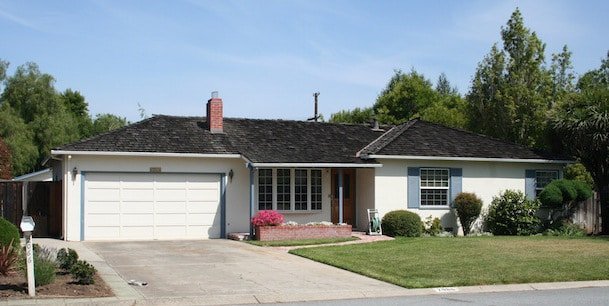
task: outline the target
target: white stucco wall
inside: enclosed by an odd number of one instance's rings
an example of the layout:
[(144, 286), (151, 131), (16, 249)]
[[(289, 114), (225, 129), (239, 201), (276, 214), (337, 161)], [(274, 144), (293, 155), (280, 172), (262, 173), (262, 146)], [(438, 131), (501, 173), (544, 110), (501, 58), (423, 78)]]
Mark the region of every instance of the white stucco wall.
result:
[(368, 231), (368, 222), (367, 209), (374, 209), (375, 193), (375, 169), (357, 169), (356, 174), (356, 228), (363, 231)]
[(419, 214), (424, 221), (428, 216), (440, 218), (444, 227), (456, 227), (456, 218), (449, 208), (441, 209), (413, 209), (407, 208), (408, 191), (407, 186), (407, 167), (416, 167), (462, 168), (462, 192), (474, 192), (483, 202), (483, 211), (487, 208), (494, 196), (507, 189), (518, 190), (525, 192), (525, 169), (546, 169), (561, 170), (564, 165), (558, 164), (523, 163), (505, 162), (481, 162), (414, 160), (386, 160), (377, 160), (382, 163), (383, 167), (375, 169), (374, 196), (375, 206), (382, 215), (392, 210), (405, 209), (413, 211)]
[[(117, 157), (72, 155), (71, 158), (64, 156), (63, 167), (64, 193), (64, 236), (66, 240), (79, 240), (81, 223), (81, 178), (82, 172), (98, 172), (138, 172), (142, 173), (149, 172), (151, 167), (160, 167), (163, 173), (223, 173), (227, 175), (226, 196), (226, 232), (249, 232), (249, 171), (241, 158), (197, 158), (175, 157), (129, 157), (125, 156)], [(232, 180), (228, 179), (228, 173), (232, 169), (234, 174)], [(71, 173), (76, 166), (78, 173), (74, 178)]]

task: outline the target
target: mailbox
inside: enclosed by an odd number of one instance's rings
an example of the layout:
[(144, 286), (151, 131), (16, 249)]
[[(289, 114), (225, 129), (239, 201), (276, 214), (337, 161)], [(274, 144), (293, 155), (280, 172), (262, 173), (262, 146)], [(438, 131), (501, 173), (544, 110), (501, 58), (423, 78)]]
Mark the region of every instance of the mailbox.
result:
[(23, 216), (21, 221), (20, 226), (21, 230), (25, 233), (26, 232), (33, 232), (35, 225), (35, 223), (32, 217), (30, 216)]

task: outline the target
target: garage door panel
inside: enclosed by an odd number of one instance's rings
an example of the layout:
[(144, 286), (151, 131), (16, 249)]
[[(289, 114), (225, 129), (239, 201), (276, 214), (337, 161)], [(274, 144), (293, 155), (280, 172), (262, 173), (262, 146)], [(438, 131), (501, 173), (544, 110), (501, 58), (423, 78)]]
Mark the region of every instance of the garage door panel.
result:
[(210, 213), (214, 214), (219, 211), (220, 207), (218, 202), (188, 202), (187, 205), (187, 209), (188, 213)]
[(124, 213), (137, 213), (135, 212), (144, 213), (151, 213), (151, 215), (154, 211), (154, 203), (153, 201), (145, 202), (137, 202), (125, 201), (121, 203), (121, 212)]
[(186, 201), (186, 194), (187, 194), (186, 190), (182, 189), (163, 189), (161, 190), (157, 189), (154, 196), (157, 201)]
[(99, 226), (119, 226), (120, 224), (120, 215), (118, 214), (105, 214), (101, 213), (97, 214), (93, 213), (88, 215), (87, 224), (85, 225), (94, 227)]
[(114, 227), (106, 226), (104, 226), (100, 227), (88, 227), (85, 233), (85, 237), (95, 237), (95, 239), (116, 239), (120, 237), (120, 230), (118, 226)]
[(123, 227), (121, 230), (121, 238), (132, 239), (151, 239), (149, 238), (144, 238), (147, 237), (153, 237), (154, 234), (152, 226), (126, 226), (128, 227)]
[(88, 188), (86, 195), (88, 201), (120, 201), (120, 190), (118, 189), (104, 189), (92, 188)]
[(154, 201), (154, 194), (153, 189), (123, 189), (121, 190), (121, 194), (120, 196), (123, 201), (137, 202), (146, 201)]
[(184, 202), (179, 202), (167, 201), (161, 202), (157, 201), (155, 204), (155, 211), (158, 213), (182, 213), (186, 212), (186, 208), (187, 204)]
[(149, 227), (153, 226), (154, 222), (154, 216), (152, 213), (148, 214), (143, 214), (140, 213), (136, 214), (122, 214), (121, 217), (121, 223), (123, 227), (134, 226), (149, 226)]
[(221, 231), (220, 212), (220, 175), (198, 174), (104, 173), (87, 173), (85, 185), (85, 240), (135, 240), (188, 238), (219, 238)]
[(217, 189), (189, 189), (187, 194), (187, 198), (192, 201), (215, 201), (217, 202), (219, 197), (219, 193)]
[(120, 202), (96, 201), (89, 201), (86, 210), (87, 213), (111, 213), (118, 214), (120, 210)]
[(168, 214), (164, 213), (162, 214), (156, 214), (155, 218), (155, 222), (157, 226), (167, 226), (182, 225), (182, 226), (186, 224), (186, 214)]

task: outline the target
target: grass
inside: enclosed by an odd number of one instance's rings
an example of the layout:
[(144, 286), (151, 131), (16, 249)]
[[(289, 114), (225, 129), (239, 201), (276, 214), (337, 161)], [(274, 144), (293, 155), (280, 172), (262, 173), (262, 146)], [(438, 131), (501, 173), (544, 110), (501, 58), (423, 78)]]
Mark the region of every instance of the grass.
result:
[(335, 243), (357, 240), (360, 238), (354, 237), (348, 237), (346, 238), (327, 238), (313, 239), (291, 240), (267, 241), (255, 241), (257, 240), (247, 241), (247, 242), (254, 245), (261, 246), (269, 247), (288, 246), (298, 246), (315, 245)]
[(457, 238), (399, 238), (395, 240), (353, 245), (320, 247), (292, 250), (291, 253), (357, 273), (408, 288), (416, 288), (479, 285), (590, 280), (609, 279), (609, 241), (605, 238), (574, 238), (535, 236), (533, 237), (479, 237)]

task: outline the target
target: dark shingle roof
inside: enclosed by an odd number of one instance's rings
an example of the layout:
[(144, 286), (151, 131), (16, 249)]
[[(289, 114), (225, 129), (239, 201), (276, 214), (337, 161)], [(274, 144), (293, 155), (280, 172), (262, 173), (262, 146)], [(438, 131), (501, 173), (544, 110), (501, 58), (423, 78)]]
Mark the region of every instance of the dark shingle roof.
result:
[(184, 153), (221, 154), (240, 153), (254, 163), (368, 163), (374, 161), (363, 161), (355, 156), (356, 152), (381, 135), (381, 132), (371, 130), (367, 125), (338, 124), (328, 123), (280, 120), (242, 119), (224, 118), (224, 134), (212, 134), (206, 128), (204, 117), (180, 117), (159, 115), (117, 130), (58, 148), (58, 150), (73, 151), (155, 152), (172, 153)]
[(486, 158), (527, 159), (565, 159), (533, 151), (523, 146), (492, 138), (487, 136), (415, 119), (393, 128), (370, 144), (360, 152), (360, 156), (374, 155), (432, 156), (437, 157), (463, 157)]

